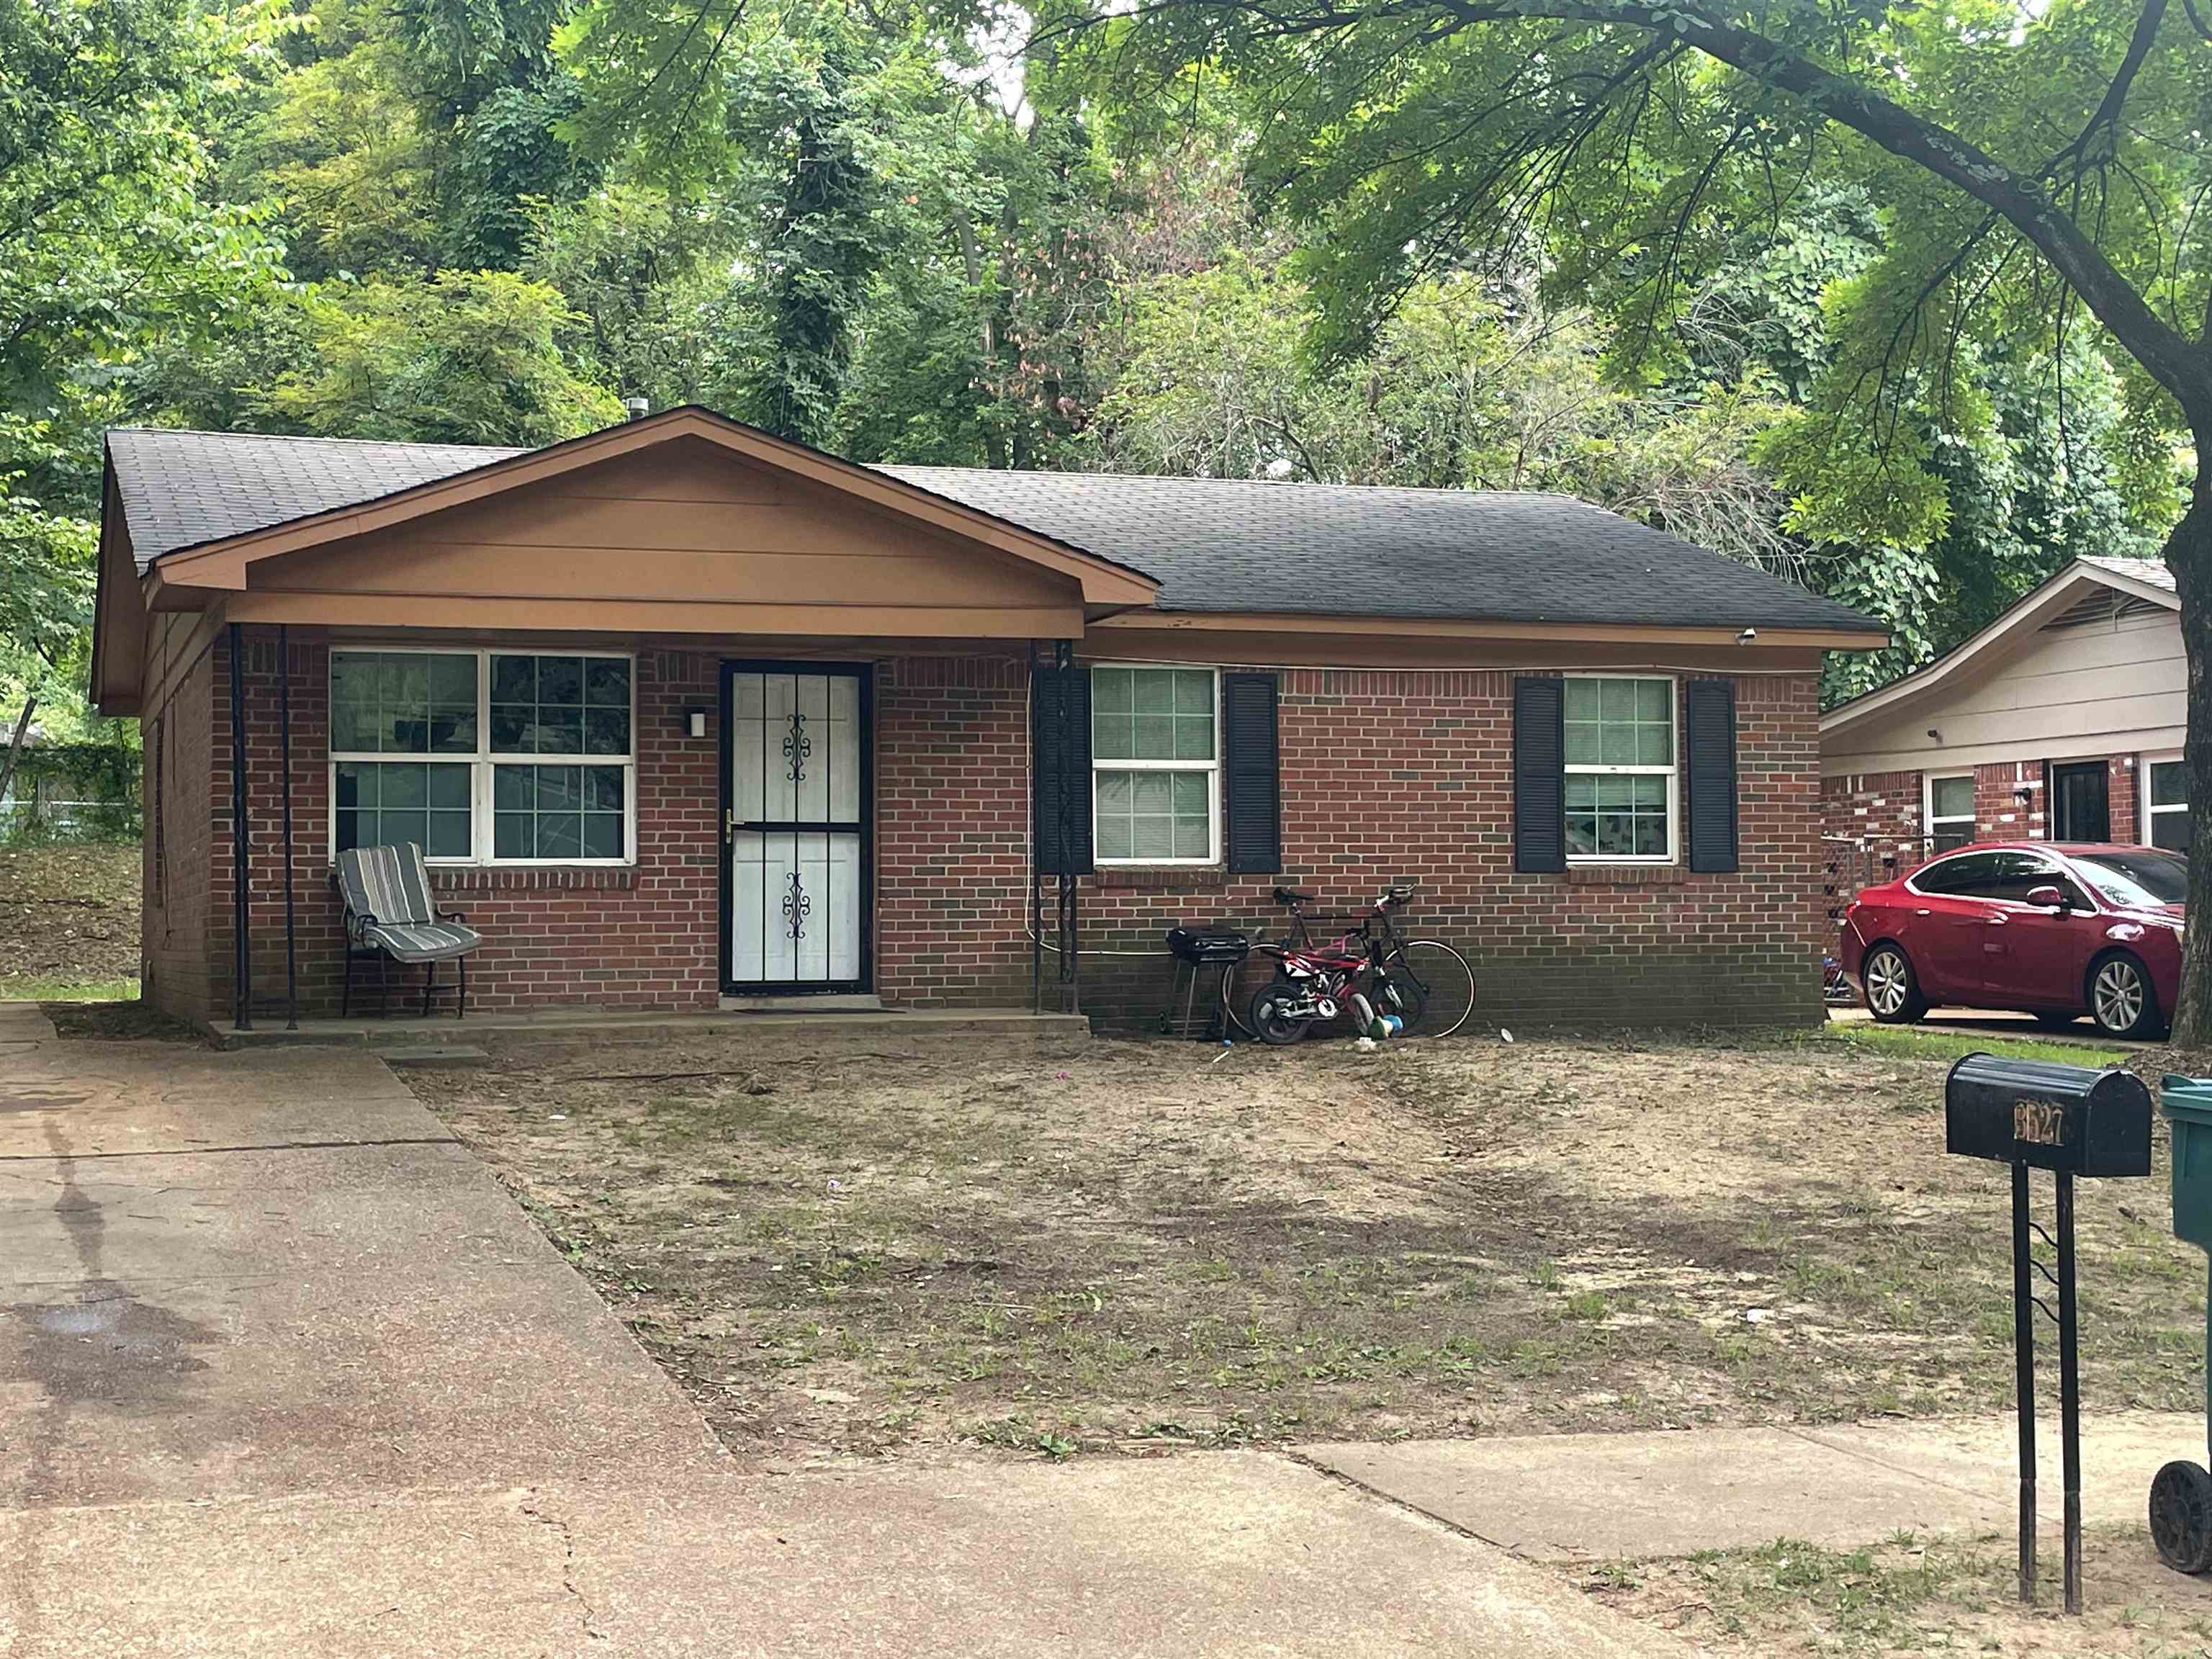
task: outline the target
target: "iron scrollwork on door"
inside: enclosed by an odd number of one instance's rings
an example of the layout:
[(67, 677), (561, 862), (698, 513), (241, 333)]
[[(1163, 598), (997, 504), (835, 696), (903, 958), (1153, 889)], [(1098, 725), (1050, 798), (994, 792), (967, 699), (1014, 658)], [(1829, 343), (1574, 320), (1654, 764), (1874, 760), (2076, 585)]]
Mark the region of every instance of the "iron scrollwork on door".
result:
[(805, 732), (805, 715), (795, 711), (790, 717), (791, 730), (782, 740), (782, 753), (787, 766), (789, 781), (795, 786), (804, 781), (804, 764), (811, 754), (811, 740)]
[(805, 922), (811, 909), (811, 899), (803, 890), (799, 872), (794, 868), (789, 876), (788, 889), (781, 900), (781, 909), (790, 936), (794, 942), (804, 938)]

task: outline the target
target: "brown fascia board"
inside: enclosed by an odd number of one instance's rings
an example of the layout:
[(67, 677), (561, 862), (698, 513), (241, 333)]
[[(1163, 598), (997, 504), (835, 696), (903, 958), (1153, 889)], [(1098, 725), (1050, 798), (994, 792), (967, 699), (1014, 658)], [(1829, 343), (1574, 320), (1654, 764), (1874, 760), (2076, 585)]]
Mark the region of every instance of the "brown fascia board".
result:
[(775, 437), (699, 407), (685, 405), (359, 503), (164, 554), (150, 569), (172, 587), (243, 589), (248, 563), (398, 525), (434, 512), (561, 476), (575, 469), (684, 437), (696, 437), (907, 518), (913, 519), (1078, 580), (1088, 604), (1150, 605), (1159, 583), (1145, 574), (822, 451)]
[[(1686, 646), (1732, 646), (1740, 641), (1740, 630), (1729, 628), (1563, 622), (1523, 622), (1477, 618), (1356, 616), (1313, 613), (1178, 612), (1145, 611), (1123, 613), (1094, 623), (1094, 629), (1133, 629), (1148, 631), (1243, 632), (1385, 635), (1424, 637), (1599, 641)], [(1890, 635), (1879, 630), (1760, 628), (1756, 635), (1758, 644), (1824, 650), (1871, 650), (1887, 646)]]

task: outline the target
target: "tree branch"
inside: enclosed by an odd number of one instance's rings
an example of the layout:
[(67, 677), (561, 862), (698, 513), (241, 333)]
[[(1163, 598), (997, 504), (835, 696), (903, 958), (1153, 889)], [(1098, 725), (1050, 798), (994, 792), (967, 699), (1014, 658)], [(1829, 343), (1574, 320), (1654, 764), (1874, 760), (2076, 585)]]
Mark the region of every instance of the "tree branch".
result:
[(1632, 0), (1443, 0), (1452, 13), (1468, 23), (1540, 17), (1632, 26), (1680, 40), (1782, 91), (1898, 157), (1921, 166), (1999, 215), (2041, 253), (2130, 355), (2185, 406), (2193, 423), (2212, 423), (2212, 357), (2159, 316), (2080, 226), (2049, 201), (2039, 182), (2023, 178), (1966, 139), (1828, 69), (1782, 43), (1692, 9), (1659, 9)]

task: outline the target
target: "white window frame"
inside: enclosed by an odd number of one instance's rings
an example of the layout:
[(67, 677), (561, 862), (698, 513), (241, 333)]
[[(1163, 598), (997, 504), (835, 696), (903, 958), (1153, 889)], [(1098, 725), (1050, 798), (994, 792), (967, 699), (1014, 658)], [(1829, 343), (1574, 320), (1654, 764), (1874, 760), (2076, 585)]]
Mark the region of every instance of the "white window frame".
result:
[[(1572, 866), (1668, 866), (1679, 862), (1681, 841), (1680, 770), (1682, 749), (1681, 718), (1678, 678), (1671, 675), (1620, 672), (1578, 671), (1562, 675), (1564, 679), (1661, 683), (1668, 688), (1671, 763), (1664, 766), (1565, 763), (1563, 742), (1563, 809), (1565, 778), (1580, 775), (1607, 776), (1664, 776), (1667, 781), (1667, 849), (1663, 854), (1566, 854), (1566, 862)], [(1563, 810), (1562, 833), (1564, 840), (1566, 811)]]
[[(477, 745), (473, 751), (420, 754), (330, 750), (326, 758), (327, 848), (333, 866), (337, 858), (337, 772), (339, 764), (420, 763), (466, 765), (471, 768), (471, 852), (465, 858), (424, 856), (426, 864), (443, 867), (549, 868), (633, 866), (636, 862), (638, 839), (637, 785), (638, 722), (636, 656), (634, 653), (532, 645), (404, 644), (347, 640), (331, 642), (325, 668), (326, 707), (334, 716), (335, 702), (330, 683), (337, 654), (352, 653), (474, 656), (477, 660)], [(539, 756), (495, 752), (490, 746), (489, 660), (493, 655), (561, 656), (629, 663), (630, 747), (625, 756)], [(624, 855), (617, 858), (501, 859), (494, 855), (493, 768), (498, 765), (549, 765), (622, 766), (623, 776)]]
[(2138, 829), (2141, 845), (2155, 846), (2152, 820), (2154, 814), (2186, 814), (2190, 808), (2186, 799), (2179, 803), (2162, 806), (2153, 804), (2152, 767), (2183, 763), (2185, 756), (2179, 751), (2140, 753), (2136, 758), (2137, 798), (2140, 804)]
[[(1962, 779), (1969, 782), (1971, 800), (1976, 775), (1970, 770), (1923, 774), (1922, 790), (1923, 836), (1929, 859), (1972, 845), (1978, 836), (1978, 817), (1973, 807), (1965, 815), (1952, 814), (1938, 818), (1934, 811), (1936, 783)], [(1938, 824), (1966, 826), (1969, 838), (1957, 848), (1937, 848)]]
[[(1200, 664), (1114, 659), (1088, 661), (1083, 665), (1087, 678), (1097, 669), (1157, 669), (1209, 674), (1212, 680), (1213, 753), (1207, 761), (1103, 759), (1095, 753), (1095, 725), (1085, 738), (1092, 749), (1090, 811), (1094, 863), (1106, 868), (1211, 868), (1224, 863), (1221, 787), (1223, 740), (1220, 669)], [(1108, 771), (1204, 772), (1208, 781), (1208, 854), (1200, 858), (1106, 858), (1095, 854), (1098, 844), (1097, 780), (1100, 772)], [(1095, 678), (1088, 681), (1095, 706)]]

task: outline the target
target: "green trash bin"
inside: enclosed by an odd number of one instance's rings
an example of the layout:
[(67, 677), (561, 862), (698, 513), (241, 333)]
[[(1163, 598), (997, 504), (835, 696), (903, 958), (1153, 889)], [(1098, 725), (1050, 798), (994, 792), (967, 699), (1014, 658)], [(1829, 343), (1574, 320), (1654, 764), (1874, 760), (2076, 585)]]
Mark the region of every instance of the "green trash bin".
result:
[[(2161, 1079), (2160, 1108), (2170, 1126), (2173, 1231), (2176, 1237), (2208, 1252), (2208, 1309), (2212, 1309), (2212, 1079), (2169, 1074)], [(2212, 1570), (2212, 1474), (2197, 1463), (2179, 1460), (2160, 1468), (2150, 1490), (2150, 1528), (2162, 1561), (2178, 1571), (2195, 1574)], [(2207, 1313), (2208, 1427), (2212, 1431), (2212, 1312)]]

